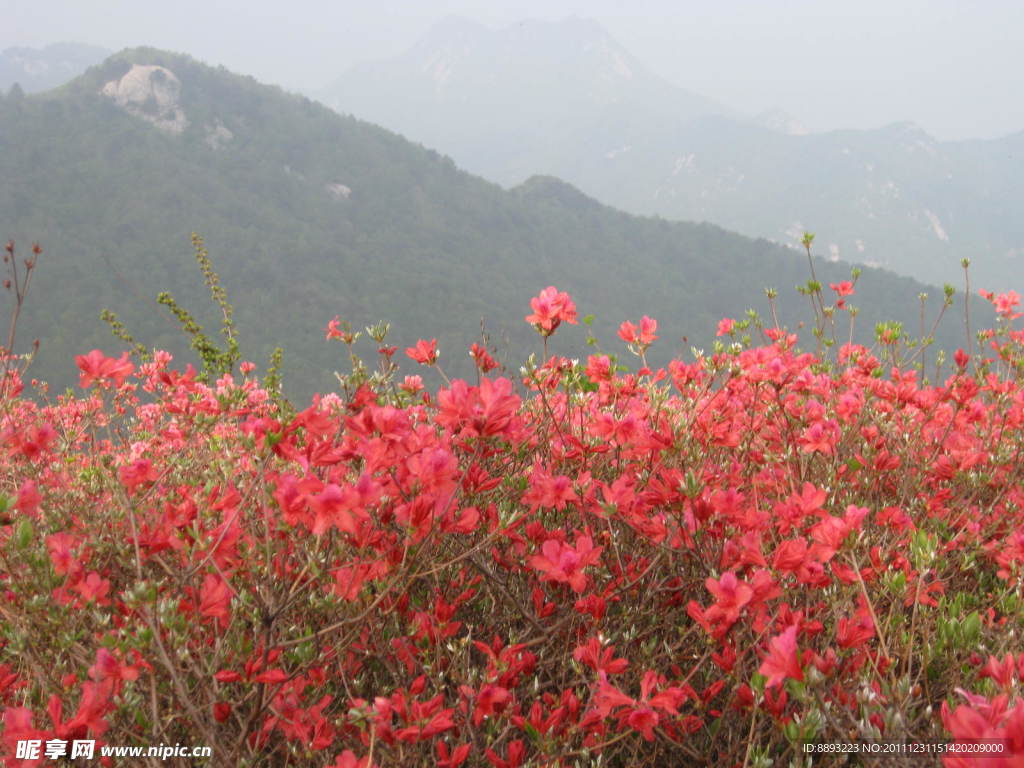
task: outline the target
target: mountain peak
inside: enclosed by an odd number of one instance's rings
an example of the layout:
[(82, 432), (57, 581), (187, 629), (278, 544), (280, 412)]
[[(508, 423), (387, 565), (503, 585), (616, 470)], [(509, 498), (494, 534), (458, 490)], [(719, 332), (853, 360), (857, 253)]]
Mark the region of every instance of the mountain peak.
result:
[[(604, 154), (613, 146), (644, 145), (647, 126), (660, 133), (676, 132), (684, 123), (707, 114), (731, 114), (729, 108), (677, 86), (651, 72), (597, 22), (577, 15), (554, 21), (529, 19), (496, 30), (456, 16), (442, 21), (405, 53), (387, 60), (365, 63), (352, 69), (321, 94), (322, 101), (341, 112), (373, 121), (453, 157), (461, 166), (504, 184), (517, 184), (532, 173), (555, 171), (547, 162), (522, 166), (534, 147), (556, 140), (603, 147)], [(619, 135), (621, 126), (627, 126), (628, 136)]]
[(931, 141), (935, 140), (921, 126), (914, 122), (909, 121), (897, 121), (884, 126), (881, 130), (887, 133), (899, 135), (901, 134), (909, 137), (925, 139)]
[(571, 184), (556, 177), (548, 175), (534, 175), (512, 190), (521, 196), (532, 200), (543, 201), (549, 204), (553, 203), (571, 210), (594, 210), (604, 208), (602, 204), (593, 198), (587, 195)]
[(792, 115), (779, 108), (772, 108), (761, 113), (753, 118), (753, 123), (777, 132), (792, 136), (806, 136), (809, 132), (803, 124)]

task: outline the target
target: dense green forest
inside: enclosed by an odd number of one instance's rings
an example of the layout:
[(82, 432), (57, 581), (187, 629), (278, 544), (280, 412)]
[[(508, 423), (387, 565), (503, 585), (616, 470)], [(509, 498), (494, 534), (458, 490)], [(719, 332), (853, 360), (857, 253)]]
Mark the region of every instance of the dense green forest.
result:
[[(20, 335), (22, 349), (36, 336), (43, 341), (32, 373), (59, 388), (74, 382), (73, 356), (96, 346), (111, 352), (123, 346), (98, 318), (103, 307), (115, 309), (138, 340), (182, 354), (186, 349), (176, 322), (154, 298), (165, 289), (213, 329), (218, 321), (192, 256), (190, 232), (202, 233), (236, 311), (244, 358), (263, 365), (275, 345), (285, 347), (285, 387), (296, 398), (335, 387), (332, 372), (344, 367), (340, 346), (324, 343), (323, 327), (336, 314), (359, 328), (381, 319), (392, 323), (390, 342), (403, 348), (420, 337), (439, 337), (443, 363), (450, 374), (469, 375), (468, 346), (485, 326), (502, 359), (517, 366), (526, 352), (539, 347), (524, 319), (530, 297), (551, 283), (571, 293), (582, 314), (596, 314), (595, 333), (609, 349), (621, 349), (613, 328), (645, 313), (659, 319), (661, 338), (652, 362), (711, 341), (721, 316), (741, 317), (748, 307), (767, 315), (766, 286), (779, 289), (780, 320), (791, 325), (811, 317), (809, 303), (793, 289), (809, 278), (806, 254), (707, 225), (635, 217), (604, 207), (556, 178), (537, 177), (510, 191), (461, 171), (447, 158), (370, 124), (339, 115), (319, 104), (177, 54), (137, 48), (115, 56), (60, 89), (42, 95), (6, 94), (0, 102), (0, 236), (25, 246), (37, 239), (44, 247)], [(883, 271), (865, 269), (856, 294), (858, 336), (867, 341), (879, 319), (896, 319), (917, 332), (920, 292), (930, 292), (929, 317), (941, 306), (941, 292)], [(101, 92), (135, 65), (158, 65), (153, 82), (176, 78), (180, 85), (170, 106), (151, 98), (128, 109)], [(947, 347), (964, 344), (960, 309), (945, 319), (938, 340)], [(188, 124), (180, 134), (161, 129), (145, 118), (180, 109)], [(825, 284), (849, 278), (850, 265), (817, 260), (818, 278)], [(551, 350), (575, 349), (585, 329), (573, 328), (556, 338)]]

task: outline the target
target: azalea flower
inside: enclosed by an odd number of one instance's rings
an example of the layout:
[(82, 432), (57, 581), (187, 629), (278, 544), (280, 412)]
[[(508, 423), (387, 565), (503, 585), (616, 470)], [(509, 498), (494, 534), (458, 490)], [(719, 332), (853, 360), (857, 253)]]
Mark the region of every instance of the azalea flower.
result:
[(779, 635), (772, 638), (769, 644), (770, 649), (758, 671), (767, 677), (766, 687), (770, 688), (781, 685), (787, 677), (801, 682), (804, 678), (802, 668), (798, 657), (796, 639), (798, 629), (797, 625), (792, 625)]
[(541, 580), (567, 584), (577, 593), (583, 592), (586, 584), (586, 578), (583, 572), (584, 568), (598, 561), (603, 547), (593, 547), (592, 538), (584, 535), (577, 539), (575, 547), (556, 539), (548, 539), (541, 547), (542, 554), (532, 556), (529, 561), (530, 565), (544, 574)]
[(434, 365), (439, 357), (439, 352), (437, 348), (437, 338), (428, 341), (420, 339), (414, 347), (406, 348), (406, 354), (412, 359), (420, 364), (429, 365)]
[(77, 366), (80, 370), (80, 384), (81, 388), (87, 388), (95, 381), (111, 381), (115, 387), (120, 387), (126, 378), (134, 372), (134, 366), (128, 359), (128, 351), (124, 352), (121, 357), (116, 359), (105, 356), (101, 350), (94, 349), (86, 355), (80, 355), (75, 358)]
[(558, 291), (556, 287), (550, 286), (541, 291), (539, 295), (530, 301), (533, 313), (525, 317), (526, 322), (533, 324), (539, 333), (545, 337), (552, 335), (563, 321), (572, 324), (577, 324), (576, 307), (568, 293)]
[(623, 322), (620, 326), (618, 332), (619, 337), (628, 344), (633, 344), (637, 346), (642, 350), (646, 350), (658, 337), (655, 332), (657, 329), (657, 321), (645, 315), (642, 317), (639, 329), (632, 323), (628, 321)]

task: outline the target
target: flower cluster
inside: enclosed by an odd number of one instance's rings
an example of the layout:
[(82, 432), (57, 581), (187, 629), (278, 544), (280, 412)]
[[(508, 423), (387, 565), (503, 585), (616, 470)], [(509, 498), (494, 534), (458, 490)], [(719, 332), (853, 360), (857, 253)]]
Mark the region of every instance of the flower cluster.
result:
[[(0, 744), (9, 766), (37, 764), (15, 756), (19, 739), (93, 738), (103, 743), (205, 743), (215, 747), (218, 764), (353, 766), (570, 766), (598, 759), (609, 766), (681, 764), (764, 765), (773, 760), (805, 760), (801, 743), (999, 738), (1024, 755), (1024, 650), (1016, 628), (1024, 618), (1024, 381), (1013, 367), (969, 366), (964, 352), (947, 378), (927, 384), (915, 370), (885, 369), (871, 348), (847, 344), (833, 365), (799, 350), (784, 329), (771, 329), (771, 341), (630, 373), (604, 353), (579, 362), (553, 357), (518, 381), (485, 375), (498, 364), (481, 345), (470, 350), (482, 374), (477, 385), (455, 380), (428, 394), (422, 377), (318, 397), (298, 413), (285, 413), (251, 375), (204, 384), (161, 352), (142, 365), (95, 350), (78, 358), (82, 390), (47, 403), (11, 393), (0, 402)], [(553, 287), (540, 292), (527, 319), (545, 338), (577, 315), (571, 298)], [(623, 322), (619, 336), (641, 352), (656, 339), (656, 322), (644, 316), (639, 327)], [(437, 342), (423, 340), (406, 351), (417, 363), (437, 364)], [(1020, 340), (1006, 332), (997, 347), (1004, 362), (1020, 354)], [(1013, 320), (1014, 296), (994, 302), (1005, 323)], [(355, 344), (336, 319), (324, 335)], [(970, 757), (947, 755), (947, 766), (971, 765)]]

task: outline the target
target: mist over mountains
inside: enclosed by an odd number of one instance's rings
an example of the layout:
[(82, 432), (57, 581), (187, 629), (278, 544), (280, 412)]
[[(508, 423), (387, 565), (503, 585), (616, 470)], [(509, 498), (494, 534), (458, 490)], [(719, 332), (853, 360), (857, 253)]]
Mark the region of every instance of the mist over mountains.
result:
[(58, 87), (84, 72), (87, 68), (99, 63), (113, 53), (101, 47), (71, 42), (50, 44), (43, 48), (11, 47), (0, 52), (0, 89), (6, 91), (16, 84), (26, 92), (32, 93)]
[(401, 57), (355, 67), (318, 96), (332, 107), (380, 124), (451, 156), (461, 167), (510, 187), (539, 172), (561, 178), (605, 203), (638, 214), (710, 222), (746, 234), (794, 245), (806, 228), (817, 233), (827, 256), (887, 268), (931, 283), (962, 282), (961, 259), (971, 258), (974, 281), (997, 289), (1024, 288), (1024, 217), (1015, 214), (1024, 202), (1024, 131), (996, 140), (940, 142), (912, 123), (896, 123), (877, 129), (807, 134), (796, 117), (774, 111), (747, 118), (720, 104), (674, 86), (652, 74), (595, 23), (573, 18), (560, 22), (527, 22), (499, 30), (458, 19), (446, 19)]
[[(810, 310), (792, 288), (808, 279), (806, 257), (762, 239), (754, 240), (708, 225), (637, 217), (611, 209), (555, 177), (535, 176), (510, 191), (460, 170), (451, 160), (370, 123), (339, 115), (313, 101), (180, 55), (151, 49), (135, 49), (115, 55), (58, 90), (34, 96), (10, 92), (0, 102), (0, 232), (25, 246), (37, 239), (45, 248), (21, 329), (22, 339), (44, 339), (32, 374), (60, 386), (74, 382), (73, 356), (93, 347), (121, 347), (97, 317), (104, 306), (115, 309), (140, 342), (186, 353), (177, 324), (153, 301), (158, 291), (169, 290), (211, 330), (219, 326), (188, 245), (191, 231), (203, 234), (236, 312), (245, 357), (263, 365), (273, 345), (285, 346), (286, 387), (298, 398), (336, 386), (331, 372), (347, 366), (340, 346), (324, 342), (323, 327), (336, 314), (359, 328), (382, 319), (393, 323), (389, 342), (403, 348), (422, 336), (440, 338), (444, 366), (451, 375), (472, 375), (467, 346), (481, 337), (481, 322), (504, 360), (517, 365), (529, 351), (539, 351), (536, 336), (523, 320), (531, 296), (550, 283), (572, 293), (582, 314), (596, 314), (595, 331), (607, 350), (622, 352), (613, 328), (644, 313), (659, 318), (662, 341), (652, 350), (654, 363), (712, 341), (717, 321), (726, 313), (739, 318), (749, 306), (767, 314), (766, 286), (780, 290), (780, 319), (794, 327)], [(866, 270), (859, 284), (857, 338), (868, 341), (878, 320), (897, 319), (916, 329), (918, 296), (924, 285), (877, 270)], [(849, 278), (850, 264), (818, 262), (818, 277), (825, 283)], [(585, 329), (561, 331), (552, 352), (579, 348)], [(961, 343), (958, 318), (949, 316), (938, 340), (947, 348)]]

